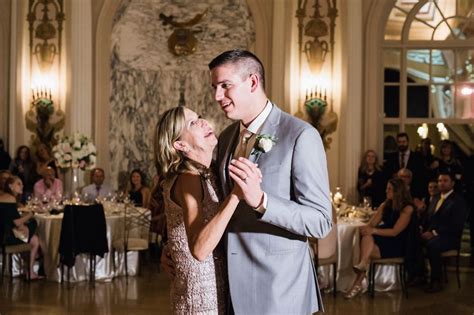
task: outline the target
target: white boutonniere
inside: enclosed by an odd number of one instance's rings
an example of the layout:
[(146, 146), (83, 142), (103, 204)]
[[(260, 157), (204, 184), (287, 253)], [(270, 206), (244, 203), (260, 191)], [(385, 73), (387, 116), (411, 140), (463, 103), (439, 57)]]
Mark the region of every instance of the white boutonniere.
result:
[(256, 136), (255, 143), (250, 155), (259, 155), (262, 153), (266, 153), (270, 151), (276, 143), (277, 142), (277, 138), (271, 135), (265, 134), (260, 134)]

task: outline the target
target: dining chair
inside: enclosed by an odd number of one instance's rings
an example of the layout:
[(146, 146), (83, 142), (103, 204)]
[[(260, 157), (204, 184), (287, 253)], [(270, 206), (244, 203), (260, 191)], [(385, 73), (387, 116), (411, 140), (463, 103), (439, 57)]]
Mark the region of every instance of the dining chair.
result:
[(458, 249), (452, 249), (454, 250), (449, 250), (441, 253), (441, 256), (443, 260), (443, 265), (442, 263), (443, 269), (443, 273), (444, 279), (446, 283), (448, 282), (447, 273), (447, 266), (448, 260), (454, 257), (455, 257), (456, 271), (456, 275), (458, 287), (459, 289), (461, 288), (460, 275), (459, 265), (460, 261), (460, 250)]
[(393, 257), (395, 258), (390, 258), (372, 259), (369, 269), (368, 285), (368, 289), (369, 293), (372, 298), (374, 297), (375, 285), (375, 270), (377, 265), (383, 266), (384, 265), (392, 265), (396, 267), (398, 271), (403, 293), (404, 293), (406, 298), (408, 298), (408, 292), (406, 282), (405, 260), (404, 257)]
[(310, 238), (310, 243), (314, 253), (314, 262), (317, 272), (319, 272), (319, 266), (331, 266), (333, 274), (333, 296), (335, 297), (337, 293), (337, 274), (338, 270), (337, 268), (338, 264), (337, 233), (337, 224), (334, 224), (332, 229), (326, 237), (321, 239)]
[[(2, 273), (1, 277), (3, 282), (6, 267), (8, 261), (9, 273), (12, 280), (13, 276), (13, 261), (12, 257), (15, 253), (25, 257), (26, 265), (26, 280), (29, 282), (31, 278), (30, 271), (30, 254), (32, 247), (29, 243), (14, 245), (5, 245), (3, 242), (3, 236), (2, 239), (2, 247), (1, 245), (2, 253)], [(22, 263), (20, 266), (20, 270), (24, 269)], [(23, 259), (20, 259), (21, 263)]]
[(107, 229), (103, 206), (100, 203), (95, 205), (67, 205), (64, 210), (64, 214), (62, 222), (59, 246), (61, 273), (61, 283), (64, 283), (64, 266), (67, 266), (67, 281), (70, 282), (70, 270), (75, 264), (75, 259), (78, 254), (89, 254), (89, 279), (92, 285), (95, 281), (95, 277), (96, 255), (103, 257), (108, 251), (108, 246), (106, 233)]
[(149, 211), (144, 211), (144, 209), (136, 207), (130, 204), (125, 204), (123, 223), (123, 236), (113, 241), (112, 246), (112, 257), (114, 272), (116, 272), (115, 255), (116, 252), (122, 252), (124, 259), (125, 274), (128, 279), (128, 264), (127, 253), (130, 251), (135, 251), (139, 252), (148, 250), (149, 244), (149, 232), (151, 221)]

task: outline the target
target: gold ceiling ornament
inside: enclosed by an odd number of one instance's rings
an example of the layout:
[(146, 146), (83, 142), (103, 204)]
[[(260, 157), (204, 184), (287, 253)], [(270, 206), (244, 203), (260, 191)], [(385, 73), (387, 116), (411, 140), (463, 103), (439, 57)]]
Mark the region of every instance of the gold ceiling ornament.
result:
[(29, 25), (29, 30), (30, 38), (29, 40), (31, 63), (34, 55), (42, 73), (48, 73), (53, 65), (56, 54), (60, 59), (61, 51), (61, 44), (63, 24), (65, 18), (64, 11), (63, 0), (29, 0), (27, 20)]
[(163, 26), (171, 25), (174, 29), (173, 33), (172, 33), (168, 39), (168, 47), (171, 53), (172, 53), (176, 56), (186, 56), (194, 53), (198, 42), (194, 34), (198, 32), (197, 30), (192, 30), (191, 28), (199, 23), (204, 18), (207, 13), (207, 8), (203, 13), (195, 15), (192, 19), (184, 22), (179, 22), (175, 20), (176, 17), (172, 15), (167, 16), (160, 12), (159, 17), (162, 22)]

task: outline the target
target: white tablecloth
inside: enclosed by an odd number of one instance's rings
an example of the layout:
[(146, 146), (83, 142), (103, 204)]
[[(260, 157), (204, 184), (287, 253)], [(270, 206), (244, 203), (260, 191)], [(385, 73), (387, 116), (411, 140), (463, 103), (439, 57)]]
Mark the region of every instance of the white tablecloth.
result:
[[(352, 266), (359, 262), (360, 247), (359, 243), (360, 239), (359, 231), (359, 227), (365, 224), (354, 219), (343, 222), (338, 222), (336, 227), (337, 229), (337, 243), (338, 261), (336, 282), (338, 291), (347, 291), (351, 287), (356, 276), (353, 270)], [(375, 291), (390, 291), (400, 289), (401, 287), (396, 267), (392, 266), (377, 266), (375, 272)], [(320, 284), (322, 288), (332, 289), (332, 282), (333, 276), (332, 271), (332, 267), (328, 266), (322, 266), (319, 271), (320, 279)], [(367, 287), (367, 280), (364, 280), (364, 286)]]
[[(42, 243), (45, 253), (43, 253), (45, 274), (48, 280), (59, 282), (61, 279), (61, 269), (59, 263), (59, 254), (58, 252), (63, 214), (56, 215), (36, 214), (35, 218), (38, 223), (37, 233)], [(96, 256), (96, 268), (95, 279), (101, 281), (110, 281), (113, 277), (118, 276), (125, 275), (125, 266), (123, 253), (119, 252), (115, 254), (115, 273), (114, 271), (111, 251), (113, 241), (123, 238), (124, 232), (124, 217), (123, 213), (111, 213), (110, 209), (106, 209), (106, 214), (107, 239), (109, 252), (105, 254), (103, 258)], [(80, 254), (76, 258), (74, 267), (70, 271), (70, 281), (74, 282), (87, 280), (89, 273), (89, 254)], [(128, 261), (128, 276), (134, 276), (138, 269), (138, 252), (129, 251), (127, 255)], [(13, 272), (14, 276), (19, 274), (19, 260), (16, 256), (14, 260)], [(140, 211), (146, 212), (149, 219), (151, 215), (149, 209), (139, 208)], [(67, 281), (67, 268), (65, 265), (64, 270), (64, 280)], [(143, 235), (143, 231), (138, 232)]]

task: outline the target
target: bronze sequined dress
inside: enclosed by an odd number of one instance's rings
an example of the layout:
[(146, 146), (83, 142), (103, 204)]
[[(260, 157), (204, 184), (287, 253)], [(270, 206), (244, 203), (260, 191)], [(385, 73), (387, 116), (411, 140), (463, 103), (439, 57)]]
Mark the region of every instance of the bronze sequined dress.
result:
[[(163, 192), (168, 232), (168, 245), (175, 268), (176, 274), (171, 286), (171, 301), (173, 312), (177, 314), (224, 314), (226, 310), (226, 304), (228, 291), (225, 255), (223, 248), (219, 244), (210, 256), (201, 262), (194, 258), (191, 253), (189, 247), (183, 219), (183, 209), (172, 200), (170, 191), (175, 183), (177, 176), (165, 182)], [(214, 176), (209, 178), (200, 177), (203, 189), (203, 209), (205, 220), (209, 220), (218, 212), (219, 202)]]

